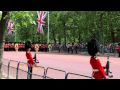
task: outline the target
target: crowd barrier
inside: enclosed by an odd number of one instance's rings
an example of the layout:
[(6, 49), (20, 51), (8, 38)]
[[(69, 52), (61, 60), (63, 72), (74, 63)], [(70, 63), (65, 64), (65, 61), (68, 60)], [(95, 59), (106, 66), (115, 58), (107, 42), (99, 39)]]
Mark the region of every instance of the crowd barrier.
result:
[(66, 77), (64, 78), (67, 79), (92, 79), (92, 77), (84, 75), (72, 73), (67, 73)]
[[(28, 75), (32, 75), (33, 76), (29, 79), (91, 79), (93, 78), (85, 75), (83, 75), (77, 74), (68, 72), (68, 74), (66, 71), (62, 70), (49, 67), (48, 66), (45, 70), (45, 67), (41, 66), (39, 66), (33, 67), (32, 73), (28, 72), (28, 68), (27, 63), (18, 61), (10, 60), (9, 59), (8, 65), (5, 65), (3, 62), (2, 69), (2, 73), (7, 76), (5, 77), (8, 79), (28, 79)], [(5, 58), (4, 60), (6, 60)]]
[(32, 75), (32, 79), (45, 79), (46, 71), (45, 67), (41, 66), (36, 66), (38, 67), (33, 67)]
[(3, 77), (7, 78), (8, 74), (8, 65), (6, 65), (2, 64), (1, 70), (3, 75)]
[(66, 73), (66, 72), (62, 70), (56, 69), (49, 67), (46, 69), (46, 73), (45, 78), (48, 79), (65, 79)]
[(18, 61), (10, 60), (8, 64), (8, 74), (7, 78), (9, 78), (16, 79), (17, 71), (18, 64), (19, 62)]

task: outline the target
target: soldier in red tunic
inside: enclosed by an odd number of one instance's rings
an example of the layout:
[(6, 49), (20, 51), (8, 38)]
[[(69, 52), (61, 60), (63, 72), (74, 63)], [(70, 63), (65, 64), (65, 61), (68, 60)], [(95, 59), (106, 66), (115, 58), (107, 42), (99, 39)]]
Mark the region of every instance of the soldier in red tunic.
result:
[(35, 64), (36, 67), (36, 65), (32, 57), (31, 50), (31, 42), (29, 41), (28, 40), (25, 44), (26, 54), (27, 60), (28, 58), (27, 64), (28, 62), (28, 79), (31, 79), (32, 77), (32, 68)]
[(88, 52), (91, 56), (90, 61), (90, 63), (93, 69), (92, 76), (96, 79), (106, 79), (107, 77), (107, 76), (104, 70), (105, 67), (102, 66), (99, 59), (96, 57), (98, 56), (96, 56), (99, 51), (98, 44), (96, 40), (97, 39), (91, 39), (90, 43), (89, 41), (88, 44)]

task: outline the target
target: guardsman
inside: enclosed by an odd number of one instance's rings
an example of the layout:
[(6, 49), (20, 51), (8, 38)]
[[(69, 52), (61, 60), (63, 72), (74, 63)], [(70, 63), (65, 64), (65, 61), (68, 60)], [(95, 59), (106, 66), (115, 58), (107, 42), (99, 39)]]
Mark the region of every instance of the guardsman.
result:
[(19, 46), (18, 48), (18, 43), (15, 43), (15, 49), (18, 53)]
[(38, 52), (39, 50), (39, 46), (36, 42), (35, 47), (35, 51)]
[(31, 79), (32, 77), (32, 69), (35, 64), (36, 67), (36, 63), (35, 63), (31, 53), (31, 42), (30, 41), (26, 41), (25, 44), (26, 56), (26, 57), (28, 61), (27, 60), (28, 66), (28, 79)]
[(90, 54), (91, 58), (90, 59), (90, 63), (92, 67), (93, 71), (92, 73), (92, 77), (95, 79), (106, 79), (107, 77), (107, 76), (104, 70), (105, 67), (102, 66), (100, 61), (97, 57), (97, 55), (99, 51), (98, 44), (96, 39), (91, 39), (90, 43), (89, 41), (88, 44), (88, 53)]

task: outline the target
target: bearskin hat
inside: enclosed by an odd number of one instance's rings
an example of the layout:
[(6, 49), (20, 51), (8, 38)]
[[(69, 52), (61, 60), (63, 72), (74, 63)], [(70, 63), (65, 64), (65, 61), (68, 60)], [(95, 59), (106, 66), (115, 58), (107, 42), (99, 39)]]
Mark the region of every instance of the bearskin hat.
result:
[(30, 41), (26, 41), (25, 43), (25, 47), (26, 51), (27, 49), (32, 47), (31, 42)]
[(96, 39), (92, 39), (88, 42), (87, 46), (88, 52), (91, 56), (95, 56), (97, 53), (98, 51), (99, 53), (99, 48), (98, 43)]

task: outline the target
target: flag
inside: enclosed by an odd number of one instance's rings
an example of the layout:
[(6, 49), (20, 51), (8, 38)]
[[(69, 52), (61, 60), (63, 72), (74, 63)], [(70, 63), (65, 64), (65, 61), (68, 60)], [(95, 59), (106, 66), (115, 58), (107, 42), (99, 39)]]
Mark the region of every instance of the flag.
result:
[(8, 34), (12, 34), (13, 32), (14, 22), (10, 20), (9, 19), (7, 26)]
[(38, 23), (38, 29), (37, 27), (38, 32), (43, 33), (44, 33), (43, 28), (44, 24), (45, 26), (45, 21), (44, 20), (47, 14), (47, 12), (45, 11), (37, 11), (38, 17), (37, 21)]

